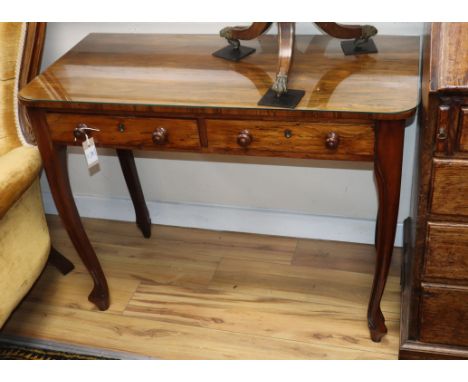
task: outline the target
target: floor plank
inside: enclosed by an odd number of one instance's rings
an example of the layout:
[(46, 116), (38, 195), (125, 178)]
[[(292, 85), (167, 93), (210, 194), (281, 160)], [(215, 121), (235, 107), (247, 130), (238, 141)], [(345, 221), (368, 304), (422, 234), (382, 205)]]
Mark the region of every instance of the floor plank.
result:
[[(208, 260), (204, 257), (200, 258), (193, 254), (185, 256), (179, 257), (175, 254), (168, 256), (163, 253), (159, 252), (157, 248), (153, 251), (146, 248), (127, 247), (122, 245), (106, 244), (98, 242), (92, 242), (103, 269), (106, 275), (112, 275), (113, 277), (143, 281), (149, 281), (157, 283), (192, 285), (205, 285), (209, 283), (219, 262), (215, 260)], [(54, 240), (56, 248), (68, 257), (73, 250), (67, 242), (69, 240)], [(82, 262), (74, 256), (75, 262), (79, 264)], [(184, 251), (190, 253), (190, 249), (185, 246)], [(84, 267), (80, 266), (80, 271), (85, 272)]]
[[(372, 274), (374, 270), (375, 264), (376, 252), (374, 246), (356, 243), (338, 242), (334, 242), (318, 240), (299, 239), (296, 251), (292, 261), (292, 265), (299, 265), (323, 269), (331, 269)], [(401, 248), (395, 248), (389, 273), (392, 276), (400, 277), (401, 268)]]
[[(341, 271), (333, 269), (317, 269), (310, 267), (292, 265), (288, 266), (252, 261), (248, 263), (229, 259), (221, 261), (210, 284), (213, 289), (230, 290), (235, 289), (243, 293), (270, 298), (283, 298), (306, 301), (316, 304), (324, 304), (336, 306), (342, 306), (360, 310), (362, 315), (366, 315), (367, 305), (371, 288), (373, 276), (369, 274)], [(386, 319), (399, 320), (400, 294), (399, 278), (390, 276), (388, 279), (382, 303), (382, 310), (386, 315)]]
[[(66, 307), (81, 310), (86, 310), (100, 312), (97, 307), (85, 298), (89, 293), (93, 286), (92, 280), (87, 272), (83, 273), (75, 271), (64, 277), (59, 271), (53, 267), (50, 266), (45, 269), (43, 274), (29, 294), (27, 299), (31, 302), (41, 303), (56, 306)], [(113, 292), (111, 295), (111, 304), (108, 310), (102, 313), (123, 313), (132, 297), (136, 291), (139, 282), (135, 280), (113, 277), (107, 277), (109, 287)]]
[(388, 358), (389, 355), (351, 349), (326, 346), (319, 346), (302, 342), (275, 339), (261, 336), (240, 334), (144, 319), (112, 314), (98, 314), (91, 312), (26, 302), (14, 315), (8, 324), (7, 334), (59, 341), (67, 340), (79, 345), (94, 346), (117, 351), (123, 351), (149, 356), (160, 359), (381, 359)]
[[(135, 225), (129, 226), (129, 222), (125, 222), (91, 219), (85, 219), (84, 225), (92, 242), (97, 243), (120, 245), (153, 251), (167, 256), (203, 259), (210, 261), (218, 261), (222, 258), (233, 258), (243, 260), (255, 260), (286, 264), (290, 263), (295, 252), (298, 240), (294, 238), (260, 235), (254, 235), (242, 233), (205, 230), (199, 229), (190, 229), (167, 226), (152, 226), (152, 234), (150, 238), (144, 239)], [(52, 233), (63, 229), (60, 223), (49, 217), (49, 223)], [(112, 230), (107, 230), (110, 223)]]
[(246, 295), (235, 291), (222, 291), (205, 288), (195, 289), (157, 285), (142, 283), (130, 302), (124, 314), (130, 316), (142, 317), (179, 324), (210, 328), (232, 332), (305, 342), (316, 345), (330, 345), (369, 351), (372, 347), (375, 352), (386, 352), (394, 355), (399, 342), (398, 329), (398, 322), (386, 320), (390, 331), (381, 344), (369, 343), (369, 336), (365, 315), (360, 311), (344, 307), (320, 304), (314, 304), (294, 300)]

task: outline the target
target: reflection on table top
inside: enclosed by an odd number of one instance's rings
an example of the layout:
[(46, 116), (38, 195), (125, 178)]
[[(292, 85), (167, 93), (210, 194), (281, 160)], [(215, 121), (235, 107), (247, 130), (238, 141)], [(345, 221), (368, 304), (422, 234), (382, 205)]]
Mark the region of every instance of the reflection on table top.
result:
[[(142, 105), (266, 109), (257, 105), (258, 101), (271, 85), (277, 69), (277, 45), (276, 36), (263, 36), (259, 39), (242, 43), (256, 48), (257, 52), (236, 63), (213, 57), (212, 53), (226, 44), (225, 40), (213, 35), (108, 34), (90, 34), (21, 91), (19, 96), (26, 101), (120, 104)], [(292, 70), (290, 74), (289, 89), (305, 89), (306, 94), (296, 109), (306, 111), (333, 111), (367, 113), (402, 113), (415, 108), (418, 102), (419, 60), (419, 37), (376, 36), (375, 41), (380, 53), (370, 55), (346, 56), (342, 53), (339, 40), (324, 36), (297, 36)]]

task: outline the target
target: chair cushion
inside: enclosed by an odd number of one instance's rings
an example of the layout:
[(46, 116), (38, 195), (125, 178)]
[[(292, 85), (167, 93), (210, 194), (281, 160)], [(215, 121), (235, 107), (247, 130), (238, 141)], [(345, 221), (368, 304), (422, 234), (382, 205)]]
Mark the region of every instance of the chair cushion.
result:
[(21, 146), (10, 151), (0, 157), (0, 219), (5, 215), (8, 210), (22, 195), (30, 186), (37, 177), (41, 168), (41, 159), (37, 147), (27, 147)]
[(30, 289), (44, 268), (50, 251), (50, 239), (42, 204), (40, 191), (39, 178), (36, 179), (0, 221), (0, 328), (13, 310)]

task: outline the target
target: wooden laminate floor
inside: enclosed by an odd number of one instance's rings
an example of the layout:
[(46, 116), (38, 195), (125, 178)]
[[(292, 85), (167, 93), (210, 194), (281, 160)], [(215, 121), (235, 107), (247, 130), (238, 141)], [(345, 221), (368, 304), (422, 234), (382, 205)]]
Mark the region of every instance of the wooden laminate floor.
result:
[(153, 226), (152, 238), (144, 239), (133, 223), (90, 219), (83, 219), (87, 231), (108, 278), (111, 292), (111, 306), (107, 312), (99, 312), (86, 298), (93, 284), (56, 216), (48, 216), (54, 246), (76, 264), (76, 270), (64, 277), (54, 267), (48, 266), (28, 297), (10, 319), (4, 329), (6, 334), (134, 353), (162, 359), (396, 359), (398, 354), (400, 297), (399, 290), (400, 250), (396, 250), (382, 305), (389, 331), (380, 344), (370, 340), (366, 322), (366, 309), (371, 286), (375, 255), (373, 246), (366, 245), (159, 226)]

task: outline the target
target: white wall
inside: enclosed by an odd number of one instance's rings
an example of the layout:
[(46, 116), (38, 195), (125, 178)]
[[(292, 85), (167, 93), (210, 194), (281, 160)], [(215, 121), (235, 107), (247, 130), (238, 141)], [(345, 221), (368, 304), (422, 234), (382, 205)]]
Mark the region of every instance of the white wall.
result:
[[(138, 167), (145, 195), (149, 203), (153, 222), (157, 223), (220, 229), (364, 242), (372, 243), (374, 221), (377, 208), (377, 200), (371, 164), (338, 162), (209, 156), (196, 154), (177, 154), (136, 152)], [(100, 150), (101, 171), (92, 176), (88, 174), (83, 157), (78, 149), (70, 149), (69, 166), (72, 188), (82, 215), (129, 220), (133, 219), (127, 190), (115, 155), (109, 150)], [(43, 62), (44, 69), (90, 32), (167, 33), (217, 33), (224, 24), (218, 23), (49, 23)], [(409, 214), (409, 207), (415, 140), (415, 123), (406, 130), (403, 176), (397, 244), (401, 244), (401, 223)], [(381, 34), (422, 35), (422, 23), (374, 23)], [(315, 34), (320, 33), (312, 24), (298, 23), (297, 33)], [(43, 178), (44, 199), (47, 212), (54, 212), (47, 185)]]

